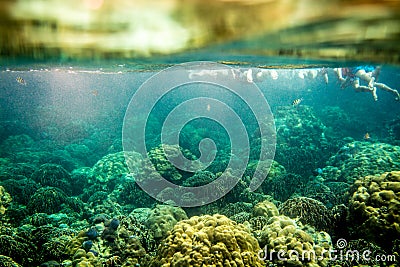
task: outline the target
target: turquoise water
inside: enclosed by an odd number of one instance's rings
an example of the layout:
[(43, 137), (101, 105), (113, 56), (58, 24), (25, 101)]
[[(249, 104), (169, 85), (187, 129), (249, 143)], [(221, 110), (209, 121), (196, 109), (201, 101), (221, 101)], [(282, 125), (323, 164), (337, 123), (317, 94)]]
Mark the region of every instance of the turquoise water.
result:
[[(0, 192), (0, 266), (127, 266), (227, 266), (234, 258), (246, 266), (306, 266), (308, 261), (321, 266), (355, 266), (359, 263), (378, 264), (377, 255), (386, 257), (387, 266), (398, 266), (400, 240), (399, 222), (400, 210), (400, 103), (394, 94), (377, 88), (377, 102), (369, 92), (356, 92), (352, 86), (342, 89), (333, 67), (347, 67), (335, 62), (268, 59), (244, 58), (230, 58), (226, 72), (192, 72), (192, 77), (212, 79), (212, 83), (181, 84), (158, 99), (149, 112), (144, 109), (159, 87), (169, 84), (164, 80), (157, 81), (137, 102), (132, 100), (154, 74), (176, 64), (169, 62), (132, 64), (119, 62), (93, 66), (78, 65), (14, 64), (0, 67), (0, 184), (3, 188)], [(280, 259), (274, 254), (268, 259), (257, 259), (259, 248), (292, 250), (295, 242), (318, 252), (318, 247), (344, 250), (371, 250), (370, 262), (364, 258), (358, 261), (346, 258), (331, 260), (324, 254), (323, 259), (301, 260), (294, 265)], [(169, 188), (158, 191), (155, 199), (141, 189), (158, 187), (159, 175), (178, 186), (194, 187), (207, 185), (222, 176), (227, 180), (205, 190), (199, 205), (191, 193)], [(396, 66), (383, 65), (377, 81), (400, 91), (400, 69)], [(254, 96), (263, 98), (268, 103), (265, 110), (243, 100), (243, 96), (253, 98), (253, 90), (260, 90)], [(233, 138), (244, 129), (247, 134), (247, 145), (235, 150)], [(216, 236), (227, 231), (237, 237), (213, 237), (205, 228), (208, 221), (216, 220), (213, 229)], [(254, 192), (248, 188), (258, 167), (263, 180)], [(173, 164), (179, 153), (196, 164), (186, 170), (181, 163)], [(239, 88), (236, 94), (218, 83), (231, 78)], [(230, 162), (245, 163), (242, 170), (238, 167), (226, 170)], [(217, 258), (215, 251), (222, 244), (227, 247), (222, 256)], [(201, 243), (193, 237), (195, 233), (209, 234)], [(199, 58), (188, 55), (177, 59), (178, 63)], [(162, 132), (169, 114), (174, 114), (168, 129)], [(146, 154), (141, 153), (138, 139), (145, 141)], [(175, 109), (192, 98), (197, 100), (179, 110)], [(231, 180), (237, 185), (231, 190), (225, 190)], [(271, 232), (278, 232), (281, 237), (277, 242)], [(213, 195), (225, 195), (210, 203)], [(220, 213), (226, 217), (203, 217)], [(188, 245), (178, 242), (179, 238), (187, 239)], [(189, 220), (187, 228), (182, 226), (182, 220)], [(219, 62), (227, 62), (228, 58), (218, 58)], [(286, 221), (277, 228), (276, 221)], [(236, 114), (241, 122), (234, 124)], [(169, 79), (177, 79), (172, 71)], [(267, 140), (267, 148), (263, 147), (263, 139)], [(137, 129), (144, 122), (145, 129)], [(327, 70), (327, 81), (322, 71)], [(385, 171), (393, 174), (381, 176)], [(214, 142), (202, 143), (206, 139)]]

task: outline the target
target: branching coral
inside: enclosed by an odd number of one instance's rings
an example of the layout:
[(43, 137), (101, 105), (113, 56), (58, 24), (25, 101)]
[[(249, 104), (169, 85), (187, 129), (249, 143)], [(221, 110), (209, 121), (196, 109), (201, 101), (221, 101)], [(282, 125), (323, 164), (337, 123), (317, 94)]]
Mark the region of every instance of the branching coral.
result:
[(297, 219), (304, 224), (310, 225), (314, 227), (318, 230), (322, 230), (326, 231), (331, 229), (332, 217), (330, 211), (319, 201), (310, 198), (304, 197), (298, 197), (289, 199), (282, 204), (279, 208), (280, 214), (288, 216), (292, 218)]

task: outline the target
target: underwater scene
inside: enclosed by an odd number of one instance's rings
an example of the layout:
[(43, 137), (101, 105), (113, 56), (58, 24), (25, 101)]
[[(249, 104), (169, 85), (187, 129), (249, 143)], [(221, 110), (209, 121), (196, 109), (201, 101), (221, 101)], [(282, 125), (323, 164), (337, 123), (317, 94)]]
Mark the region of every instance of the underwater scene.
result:
[(124, 64), (111, 64), (103, 67), (61, 66), (1, 66), (0, 81), (0, 266), (152, 266), (398, 266), (400, 257), (400, 68), (388, 65), (302, 66), (288, 65), (265, 67), (244, 60), (240, 62), (199, 62), (160, 65), (137, 68)]

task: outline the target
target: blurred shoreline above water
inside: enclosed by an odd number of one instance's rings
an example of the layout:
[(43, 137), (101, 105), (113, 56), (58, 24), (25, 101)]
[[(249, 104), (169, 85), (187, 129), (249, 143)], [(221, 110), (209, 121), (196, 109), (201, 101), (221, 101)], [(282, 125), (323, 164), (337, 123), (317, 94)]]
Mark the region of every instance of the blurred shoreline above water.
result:
[(58, 60), (62, 61), (104, 59), (129, 59), (174, 58), (187, 53), (265, 56), (285, 56), (304, 59), (351, 61), (396, 64), (400, 64), (400, 0), (373, 1), (367, 0), (252, 0), (166, 0), (160, 1), (130, 0), (73, 0), (69, 1), (51, 0), (4, 0), (0, 6), (0, 59)]

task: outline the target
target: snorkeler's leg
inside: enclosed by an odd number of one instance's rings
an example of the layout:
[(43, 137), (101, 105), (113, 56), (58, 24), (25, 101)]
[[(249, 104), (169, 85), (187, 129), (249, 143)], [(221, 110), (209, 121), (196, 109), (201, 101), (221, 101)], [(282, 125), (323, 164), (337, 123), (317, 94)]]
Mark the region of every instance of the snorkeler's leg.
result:
[(343, 83), (347, 80), (343, 77), (342, 71), (342, 68), (334, 68), (334, 72), (335, 72), (339, 80)]
[(353, 84), (353, 88), (354, 86), (355, 91), (360, 92), (370, 92), (372, 95), (375, 101), (379, 100), (378, 99), (376, 91), (376, 87), (372, 87), (360, 85), (360, 83), (359, 79), (354, 79)]
[(374, 83), (374, 86), (386, 91), (393, 93), (395, 96), (396, 100), (399, 100), (400, 98), (400, 93), (395, 89), (390, 88), (390, 87), (385, 84), (381, 83)]
[(322, 68), (319, 73), (320, 74), (322, 75), (326, 84), (328, 84), (329, 81), (327, 69), (326, 68)]
[(334, 72), (335, 72), (341, 84), (341, 89), (343, 89), (349, 86), (350, 86), (351, 82), (352, 78), (351, 80), (349, 77), (344, 78), (343, 75), (342, 68), (334, 68)]

